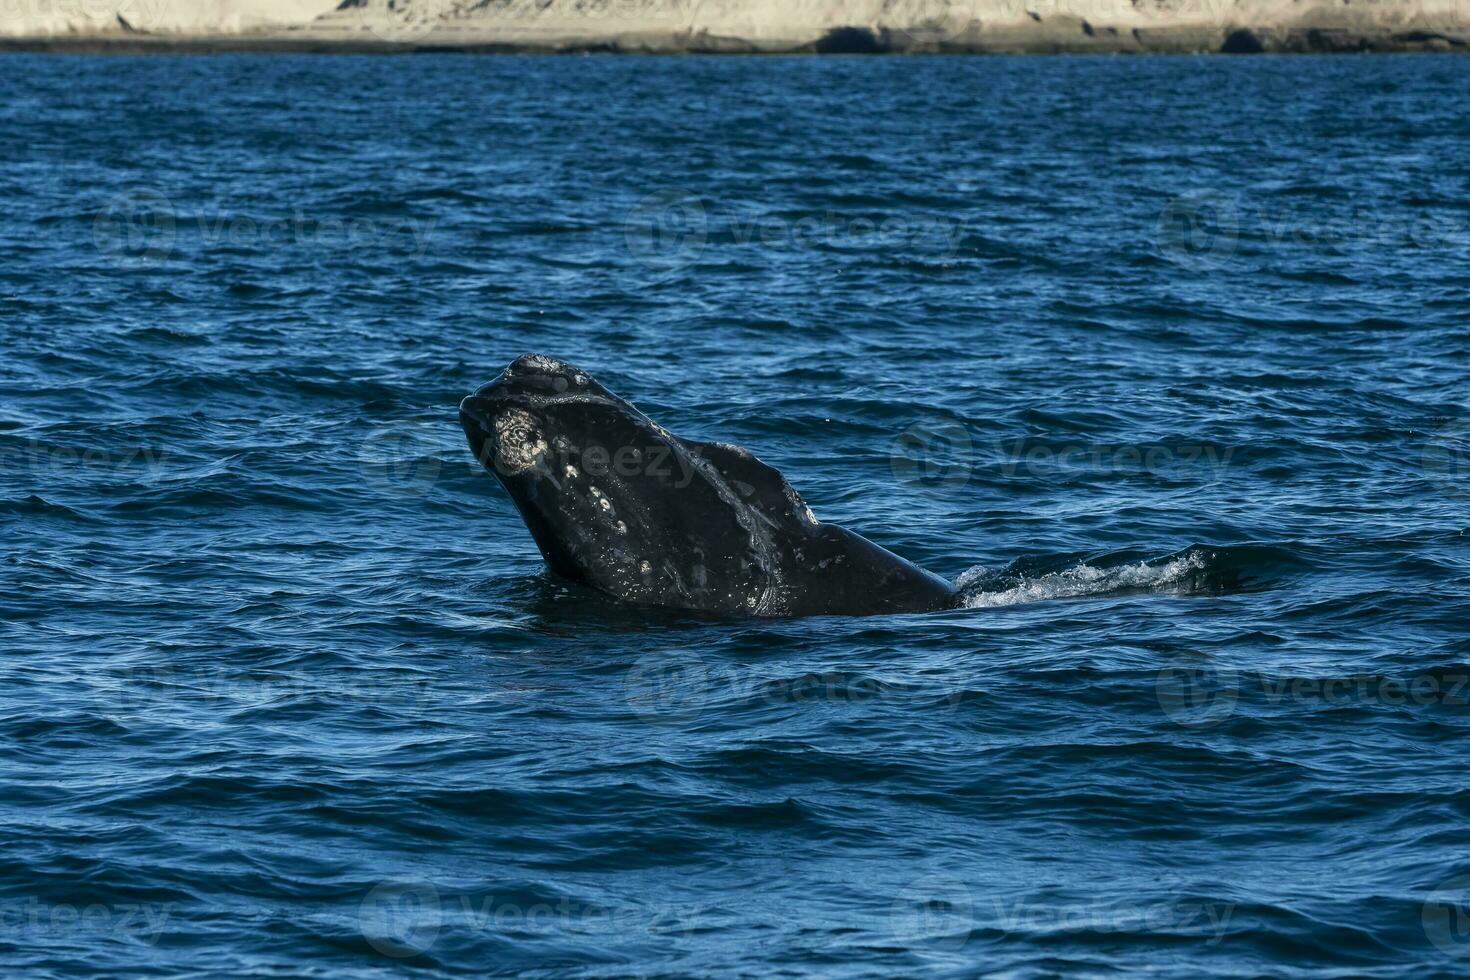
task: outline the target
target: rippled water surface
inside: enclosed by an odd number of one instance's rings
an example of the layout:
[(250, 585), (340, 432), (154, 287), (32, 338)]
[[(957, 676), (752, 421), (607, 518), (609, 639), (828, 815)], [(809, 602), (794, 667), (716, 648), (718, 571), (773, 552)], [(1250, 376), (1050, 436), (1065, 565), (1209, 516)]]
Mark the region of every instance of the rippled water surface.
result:
[[(685, 59), (681, 58), (8, 57), (0, 61), (0, 465), (0, 636), (0, 961), (8, 975), (1007, 975), (1455, 976), (1470, 968), (1468, 527), (1470, 523), (1470, 74), (1457, 58)], [(964, 584), (971, 609), (921, 616), (735, 622), (628, 610), (549, 578), (511, 502), (469, 456), (455, 416), (456, 401), (528, 349), (571, 359), (679, 435), (741, 443), (784, 471), (818, 513)]]

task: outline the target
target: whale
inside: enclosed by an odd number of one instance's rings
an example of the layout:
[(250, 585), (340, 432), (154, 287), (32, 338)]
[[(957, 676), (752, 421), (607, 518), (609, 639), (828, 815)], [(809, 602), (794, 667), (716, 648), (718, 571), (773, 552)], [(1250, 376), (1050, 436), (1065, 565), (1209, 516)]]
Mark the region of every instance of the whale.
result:
[(584, 371), (555, 357), (532, 353), (521, 356), (461, 402), (458, 414), (472, 452), (510, 497), (551, 573), (631, 605), (755, 618), (933, 612), (957, 606), (957, 590), (951, 583), (848, 529), (820, 520), (782, 474), (741, 446), (678, 438)]

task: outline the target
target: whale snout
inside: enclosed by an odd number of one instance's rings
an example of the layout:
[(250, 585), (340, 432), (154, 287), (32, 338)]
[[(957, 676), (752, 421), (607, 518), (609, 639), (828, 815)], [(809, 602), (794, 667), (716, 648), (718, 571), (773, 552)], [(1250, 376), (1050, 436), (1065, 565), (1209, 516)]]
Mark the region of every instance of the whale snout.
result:
[(475, 454), (484, 464), (503, 474), (525, 472), (545, 452), (548, 441), (546, 431), (547, 411), (566, 395), (577, 395), (597, 387), (587, 374), (564, 361), (541, 354), (530, 353), (518, 357), (495, 378), (461, 401), (459, 408), (460, 420)]
[(514, 390), (524, 394), (540, 394), (553, 395), (576, 391), (587, 387), (592, 381), (587, 374), (567, 362), (543, 354), (529, 353), (516, 358), (488, 388), (500, 384), (507, 390)]
[(508, 414), (523, 418), (529, 412), (539, 416), (566, 395), (600, 394), (602, 390), (589, 375), (567, 362), (543, 354), (529, 353), (516, 358), (496, 377), (460, 402), (460, 420), (480, 456), (479, 443), (496, 435)]
[(560, 377), (570, 381), (573, 375), (580, 373), (576, 368), (564, 361), (550, 356), (534, 353), (526, 353), (515, 359), (505, 370), (505, 375), (509, 378), (523, 379), (554, 378)]
[(492, 424), (492, 411), (489, 406), (480, 396), (478, 392), (465, 397), (459, 404), (459, 415), (462, 426), (468, 430), (472, 427), (476, 427), (483, 431), (490, 431)]
[(531, 353), (520, 356), (508, 366), (494, 379), (463, 400), (460, 406), (461, 422), (474, 421), (487, 430), (495, 415), (511, 402), (530, 403), (551, 402), (564, 393), (575, 394), (596, 387), (589, 375), (564, 361), (544, 355)]
[(494, 460), (493, 448), (494, 416), (492, 409), (481, 396), (479, 391), (462, 399), (459, 408), (460, 422), (468, 440), (471, 450), (484, 466), (491, 467)]

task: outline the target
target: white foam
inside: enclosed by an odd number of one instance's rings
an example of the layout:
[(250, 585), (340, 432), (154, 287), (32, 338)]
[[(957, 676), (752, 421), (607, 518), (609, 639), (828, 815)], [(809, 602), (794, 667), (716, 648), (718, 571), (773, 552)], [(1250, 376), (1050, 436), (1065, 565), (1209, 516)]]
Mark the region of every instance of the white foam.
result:
[[(990, 608), (1053, 599), (1101, 595), (1128, 590), (1168, 591), (1179, 585), (1192, 573), (1202, 570), (1206, 562), (1200, 553), (1191, 553), (1154, 566), (1143, 562), (1106, 568), (1082, 564), (1062, 571), (1044, 574), (999, 591), (962, 595), (962, 605), (966, 608)], [(984, 578), (989, 572), (984, 567), (976, 566), (959, 576), (956, 585), (962, 592)]]

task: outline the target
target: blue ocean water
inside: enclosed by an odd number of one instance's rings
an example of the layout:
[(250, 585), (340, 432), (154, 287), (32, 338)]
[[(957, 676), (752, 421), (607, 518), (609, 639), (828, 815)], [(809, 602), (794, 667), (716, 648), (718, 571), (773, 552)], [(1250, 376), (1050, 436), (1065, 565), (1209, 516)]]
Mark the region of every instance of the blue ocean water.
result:
[[(7, 57), (0, 61), (0, 518), (5, 544), (0, 572), (0, 963), (6, 975), (541, 976), (1458, 976), (1470, 969), (1470, 709), (1470, 122), (1466, 62), (1442, 57), (724, 59), (720, 58)], [(921, 616), (735, 622), (627, 609), (549, 578), (512, 504), (467, 452), (454, 407), (462, 396), (529, 349), (573, 360), (679, 435), (742, 443), (782, 470), (818, 513), (966, 585), (969, 609)]]

